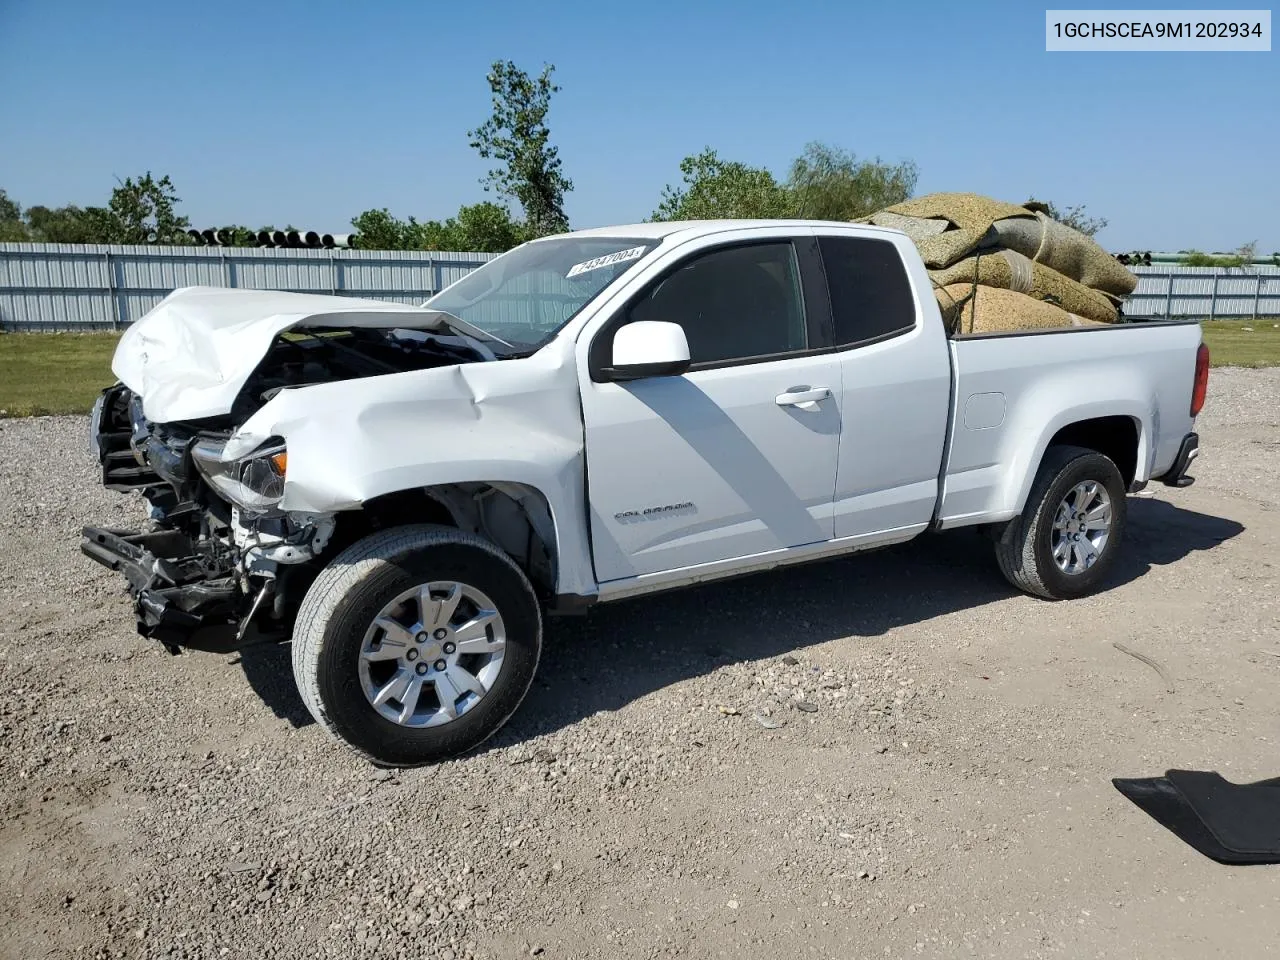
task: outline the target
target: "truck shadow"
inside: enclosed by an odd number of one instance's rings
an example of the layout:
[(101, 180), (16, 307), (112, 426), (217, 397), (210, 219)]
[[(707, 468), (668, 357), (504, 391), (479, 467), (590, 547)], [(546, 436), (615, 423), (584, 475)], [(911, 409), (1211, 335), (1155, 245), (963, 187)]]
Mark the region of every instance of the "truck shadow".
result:
[[(878, 636), (893, 628), (1016, 596), (996, 567), (991, 543), (973, 531), (959, 530), (880, 550), (597, 607), (587, 617), (549, 619), (540, 670), (522, 707), (490, 744), (496, 748), (550, 733), (600, 711), (612, 711), (657, 690), (735, 662), (768, 659), (838, 638)], [(1243, 525), (1233, 520), (1190, 511), (1161, 500), (1130, 497), (1126, 542), (1108, 589), (1136, 580), (1154, 567), (1174, 563), (1194, 552), (1211, 549), (1244, 531)], [(294, 686), (288, 644), (247, 648), (241, 654), (241, 665), (249, 684), (278, 717), (296, 727), (313, 723)]]
[[(640, 697), (730, 663), (773, 658), (837, 638), (878, 636), (894, 628), (1019, 595), (998, 572), (990, 542), (975, 532), (960, 530), (877, 551), (687, 589), (668, 594), (601, 605), (584, 618), (551, 620), (537, 678), (522, 707), (492, 743), (499, 747), (551, 732), (601, 711), (613, 711)], [(1237, 521), (1182, 509), (1162, 500), (1130, 498), (1125, 547), (1108, 585), (1111, 589), (1138, 579), (1154, 567), (1177, 562), (1192, 553), (1213, 548), (1245, 530)]]

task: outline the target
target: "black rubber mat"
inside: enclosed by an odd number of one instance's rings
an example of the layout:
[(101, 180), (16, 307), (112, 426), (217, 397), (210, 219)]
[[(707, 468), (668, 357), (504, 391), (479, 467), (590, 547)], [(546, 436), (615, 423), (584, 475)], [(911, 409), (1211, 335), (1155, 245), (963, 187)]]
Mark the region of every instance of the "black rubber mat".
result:
[(1249, 784), (1235, 784), (1212, 772), (1169, 770), (1163, 778), (1114, 779), (1113, 783), (1120, 792), (1181, 839), (1206, 856), (1225, 864), (1263, 864), (1280, 863), (1280, 777)]

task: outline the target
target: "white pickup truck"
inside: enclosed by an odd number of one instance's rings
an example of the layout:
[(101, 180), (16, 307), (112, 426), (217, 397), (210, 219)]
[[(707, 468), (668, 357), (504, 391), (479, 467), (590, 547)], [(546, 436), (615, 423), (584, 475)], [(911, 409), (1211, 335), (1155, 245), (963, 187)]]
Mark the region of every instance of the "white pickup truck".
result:
[(803, 221), (650, 223), (578, 232), (529, 242), (460, 279), (420, 307), (336, 297), (204, 288), (178, 289), (124, 333), (112, 366), (119, 380), (95, 405), (91, 440), (108, 488), (142, 490), (152, 506), (148, 532), (85, 528), (84, 553), (128, 577), (141, 632), (177, 649), (229, 650), (252, 642), (292, 639), (293, 670), (304, 701), (321, 725), (378, 764), (429, 763), (479, 745), (516, 710), (532, 680), (543, 641), (543, 614), (905, 541), (925, 532), (977, 525), (987, 530), (1001, 569), (1016, 587), (1049, 599), (1073, 598), (1104, 585), (1124, 530), (1127, 493), (1154, 479), (1181, 486), (1198, 445), (1193, 422), (1204, 400), (1209, 360), (1196, 323), (1154, 322), (948, 339), (923, 263), (905, 234), (874, 227)]

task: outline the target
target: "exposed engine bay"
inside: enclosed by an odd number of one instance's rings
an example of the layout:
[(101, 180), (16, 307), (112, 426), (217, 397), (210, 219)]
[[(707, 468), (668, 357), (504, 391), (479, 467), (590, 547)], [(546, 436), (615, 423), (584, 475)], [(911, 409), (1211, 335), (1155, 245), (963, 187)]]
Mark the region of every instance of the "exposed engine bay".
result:
[(357, 328), (348, 330), (326, 330), (316, 333), (305, 330), (294, 330), (279, 337), (240, 391), (229, 417), (230, 425), (238, 425), (281, 390), (286, 388), (404, 372), (446, 365), (495, 359), (494, 355), (471, 339), (406, 329), (396, 330)]
[(363, 328), (320, 331), (294, 330), (279, 336), (240, 390), (229, 414), (192, 421), (158, 424), (145, 418), (142, 400), (122, 383), (107, 389), (93, 407), (90, 441), (107, 489), (140, 491), (149, 504), (152, 529), (146, 532), (85, 528), (82, 549), (87, 556), (125, 575), (136, 602), (139, 632), (162, 642), (174, 653), (179, 646), (227, 651), (257, 640), (286, 639), (299, 603), (327, 557), (346, 544), (334, 542), (336, 515), (284, 513), (278, 509), (287, 468), (287, 453), (282, 438), (271, 438), (247, 457), (223, 461), (223, 448), (237, 427), (284, 389), (495, 359), (481, 344), (468, 338), (410, 330)]

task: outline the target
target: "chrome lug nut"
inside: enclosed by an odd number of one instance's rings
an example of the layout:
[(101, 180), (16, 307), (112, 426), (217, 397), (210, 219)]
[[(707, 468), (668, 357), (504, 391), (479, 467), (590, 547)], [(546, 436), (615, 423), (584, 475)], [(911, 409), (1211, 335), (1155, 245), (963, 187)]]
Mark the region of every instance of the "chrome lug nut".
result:
[(425, 632), (422, 632), (417, 634), (415, 638), (416, 642), (421, 643), (425, 643), (429, 639), (429, 635)]
[(443, 640), (447, 635), (447, 630), (443, 628), (438, 628), (434, 633), (435, 639), (439, 640)]
[(445, 671), (447, 667), (447, 662), (443, 659), (438, 659), (434, 665), (436, 670), (441, 672)]
[(417, 674), (422, 675), (427, 673), (430, 667), (425, 663), (419, 663), (416, 668)]
[(406, 659), (411, 661), (417, 659), (418, 655), (418, 651), (412, 648), (407, 651), (405, 655)]
[(454, 653), (456, 649), (456, 645), (452, 642), (446, 642), (443, 646), (443, 651), (446, 655), (450, 655)]

